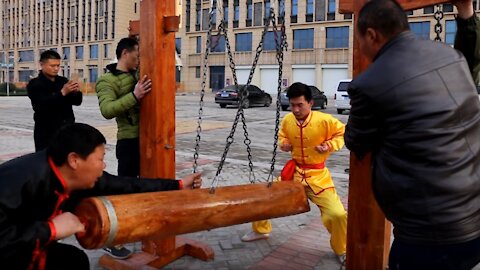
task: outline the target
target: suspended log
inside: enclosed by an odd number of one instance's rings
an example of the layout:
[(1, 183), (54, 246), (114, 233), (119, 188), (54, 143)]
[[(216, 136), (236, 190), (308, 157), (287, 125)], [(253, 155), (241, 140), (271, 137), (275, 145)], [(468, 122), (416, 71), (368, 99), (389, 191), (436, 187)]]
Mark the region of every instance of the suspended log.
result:
[(291, 215), (302, 213), (310, 210), (303, 184), (292, 182), (278, 182), (269, 187), (265, 183), (223, 187), (217, 188), (213, 194), (207, 189), (156, 192), (88, 198), (82, 201), (74, 212), (86, 226), (86, 232), (82, 234), (77, 234), (78, 241), (85, 249), (96, 249), (101, 247), (134, 242), (149, 238), (160, 238), (222, 227), (254, 221)]

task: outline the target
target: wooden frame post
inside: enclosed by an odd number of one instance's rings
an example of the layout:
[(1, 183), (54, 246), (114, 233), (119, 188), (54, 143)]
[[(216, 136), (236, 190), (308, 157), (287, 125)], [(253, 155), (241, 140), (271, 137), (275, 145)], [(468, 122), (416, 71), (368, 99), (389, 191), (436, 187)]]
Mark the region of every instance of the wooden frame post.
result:
[[(371, 187), (371, 154), (359, 161), (352, 152), (350, 158), (350, 171), (348, 209), (347, 250), (346, 268), (349, 270), (376, 270), (385, 269), (388, 264), (388, 256), (390, 247), (391, 225), (385, 218), (383, 214), (375, 200)], [(354, 78), (368, 68), (369, 62), (360, 50), (356, 31), (354, 31), (353, 46), (353, 76)], [(340, 0), (339, 9), (340, 13), (354, 13), (354, 29), (356, 29), (356, 22), (359, 12), (363, 6), (369, 0)], [(402, 6), (406, 10), (416, 9), (442, 3), (449, 2), (444, 0), (397, 0)]]
[[(140, 134), (140, 146), (141, 176), (148, 177), (175, 178), (175, 95), (176, 91), (175, 66), (175, 32), (178, 31), (179, 17), (175, 15), (175, 0), (142, 0), (140, 6), (140, 67), (141, 77), (147, 75), (152, 81), (152, 91), (141, 101)], [(107, 255), (102, 256), (99, 261), (100, 265), (108, 269), (122, 270), (131, 269), (152, 269), (159, 268), (185, 255), (189, 255), (204, 260), (211, 260), (214, 256), (213, 250), (207, 245), (188, 239), (178, 239), (174, 236), (161, 239), (144, 240), (142, 248), (144, 252), (133, 254), (128, 260), (117, 260)]]

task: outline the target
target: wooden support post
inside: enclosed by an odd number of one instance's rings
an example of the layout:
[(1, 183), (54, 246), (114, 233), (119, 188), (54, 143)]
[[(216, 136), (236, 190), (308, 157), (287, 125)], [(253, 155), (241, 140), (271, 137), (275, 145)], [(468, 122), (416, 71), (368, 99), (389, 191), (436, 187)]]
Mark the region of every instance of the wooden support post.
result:
[[(178, 27), (172, 27), (172, 21), (179, 21), (171, 18), (175, 15), (175, 0), (142, 0), (140, 8), (140, 35), (141, 39), (140, 46), (140, 66), (141, 76), (146, 75), (152, 80), (153, 85), (151, 93), (142, 100), (141, 107), (140, 138), (141, 160), (141, 175), (145, 177), (152, 177), (175, 178), (175, 88), (176, 84), (175, 75), (175, 34), (172, 30), (178, 29)], [(150, 269), (145, 266), (159, 268), (185, 255), (190, 255), (205, 260), (211, 260), (214, 256), (213, 250), (209, 246), (187, 239), (178, 242), (174, 236), (165, 238), (146, 241), (143, 242), (143, 253), (137, 253), (126, 260), (116, 260), (106, 255), (99, 260), (100, 265), (108, 269)]]
[[(385, 218), (383, 214), (375, 200), (371, 187), (371, 154), (359, 161), (353, 153), (350, 156), (350, 173), (348, 206), (347, 254), (346, 267), (349, 270), (375, 270), (386, 269), (388, 262), (388, 256), (390, 247), (391, 225)], [(366, 69), (370, 63), (360, 50), (356, 31), (354, 31), (353, 48), (353, 76), (354, 78)], [(359, 11), (368, 0), (340, 0), (339, 7), (340, 13), (354, 13), (354, 30)], [(421, 0), (417, 1), (409, 0), (397, 0), (402, 6), (406, 10), (416, 9), (442, 3), (449, 2), (444, 0)]]

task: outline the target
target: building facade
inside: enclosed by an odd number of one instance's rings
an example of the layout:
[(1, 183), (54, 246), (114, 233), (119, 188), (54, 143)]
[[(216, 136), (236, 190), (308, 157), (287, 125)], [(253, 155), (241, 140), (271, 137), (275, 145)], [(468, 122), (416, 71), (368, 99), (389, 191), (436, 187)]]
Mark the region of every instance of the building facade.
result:
[[(223, 17), (227, 31), (227, 39), (218, 31), (214, 30), (209, 41), (213, 45), (206, 66), (204, 60), (209, 22), (210, 0), (183, 0), (182, 19), (182, 27), (177, 35), (177, 50), (181, 52), (182, 66), (179, 76), (181, 84), (179, 91), (196, 92), (200, 91), (205, 72), (207, 91), (215, 91), (233, 83), (233, 74), (228, 52), (227, 40), (231, 48), (236, 76), (239, 83), (246, 83), (250, 72), (257, 47), (261, 39), (266, 19), (270, 13), (270, 8), (273, 7), (277, 23), (284, 22), (288, 49), (284, 54), (282, 77), (279, 83), (278, 66), (275, 50), (275, 32), (270, 26), (263, 41), (263, 49), (251, 82), (269, 93), (276, 93), (279, 84), (282, 88), (297, 81), (316, 86), (325, 92), (327, 96), (333, 97), (339, 79), (351, 79), (352, 69), (352, 56), (353, 22), (351, 14), (338, 14), (339, 0), (286, 0), (282, 1), (256, 0), (232, 0), (214, 1), (214, 11), (211, 22), (213, 28), (217, 29)], [(432, 7), (407, 12), (412, 30), (421, 38), (435, 39), (435, 26), (437, 22), (434, 15), (436, 7)], [(453, 45), (456, 28), (454, 17), (455, 11), (453, 5), (445, 4), (442, 8), (445, 16), (440, 20), (442, 27), (441, 39), (448, 44)], [(479, 2), (474, 0), (475, 9), (479, 11)]]
[(122, 0), (0, 0), (0, 26), (2, 38), (0, 42), (1, 82), (6, 82), (7, 68), (10, 82), (28, 82), (30, 78), (36, 76), (39, 68), (39, 56), (42, 51), (50, 49), (56, 50), (62, 57), (62, 69), (61, 74), (67, 77), (78, 75), (81, 81), (87, 86), (96, 81), (98, 76), (104, 72), (105, 66), (116, 60), (115, 51), (116, 45), (121, 38), (128, 36), (129, 20), (139, 19), (140, 1)]
[[(267, 21), (272, 7), (277, 25), (284, 22), (288, 50), (284, 52), (282, 75), (279, 79), (275, 48), (282, 29), (269, 26), (263, 39), (263, 48), (251, 82), (270, 93), (276, 93), (279, 83), (282, 88), (297, 81), (316, 86), (329, 96), (333, 96), (338, 80), (351, 78), (352, 64), (353, 21), (351, 14), (338, 14), (338, 0), (282, 0), (278, 1), (262, 0), (170, 0), (180, 7), (176, 12), (181, 15), (181, 29), (176, 35), (177, 50), (182, 63), (177, 65), (178, 91), (197, 92), (201, 90), (204, 75), (207, 91), (215, 91), (235, 82), (232, 67), (239, 83), (246, 83)], [(140, 0), (0, 0), (0, 26), (2, 38), (0, 42), (0, 82), (26, 82), (38, 72), (39, 53), (47, 49), (56, 49), (62, 57), (62, 74), (68, 77), (77, 74), (90, 90), (91, 86), (104, 71), (105, 66), (115, 60), (115, 47), (118, 41), (129, 34), (129, 21), (140, 19)], [(435, 35), (435, 7), (428, 7), (423, 9), (407, 12), (413, 32), (423, 38), (434, 39)], [(444, 4), (442, 8), (445, 15), (440, 21), (443, 30), (439, 38), (452, 46), (456, 30), (454, 18), (455, 10), (451, 4)], [(212, 48), (206, 64), (204, 59), (210, 23), (209, 15), (211, 1), (214, 6), (211, 20), (212, 30), (209, 42)], [(217, 32), (223, 18), (227, 35)], [(474, 0), (475, 9), (479, 12), (479, 0)], [(228, 46), (233, 59), (232, 64), (229, 59)]]

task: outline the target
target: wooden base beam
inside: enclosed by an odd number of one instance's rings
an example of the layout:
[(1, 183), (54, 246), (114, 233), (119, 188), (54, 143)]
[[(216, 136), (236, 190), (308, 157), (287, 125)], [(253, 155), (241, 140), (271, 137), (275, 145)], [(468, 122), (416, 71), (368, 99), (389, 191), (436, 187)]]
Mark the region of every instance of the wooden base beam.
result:
[[(200, 242), (193, 240), (180, 237), (177, 237), (175, 249), (167, 254), (160, 254), (156, 255), (158, 246), (155, 243), (155, 241), (148, 241), (144, 242), (144, 252), (135, 253), (127, 259), (123, 260), (119, 260), (107, 255), (103, 255), (99, 260), (99, 264), (106, 269), (115, 270), (155, 270), (163, 267), (183, 256), (187, 255), (205, 261), (214, 260), (214, 253), (212, 248)], [(149, 252), (145, 252), (146, 249)]]

